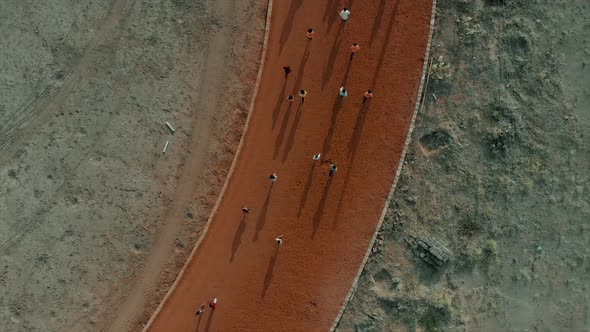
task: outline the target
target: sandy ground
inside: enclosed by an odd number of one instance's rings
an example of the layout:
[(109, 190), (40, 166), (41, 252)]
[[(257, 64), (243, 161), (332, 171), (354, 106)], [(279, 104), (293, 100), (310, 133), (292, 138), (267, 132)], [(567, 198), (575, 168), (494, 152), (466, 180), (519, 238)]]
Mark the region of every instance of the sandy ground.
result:
[[(320, 331), (329, 329), (347, 294), (372, 237), (392, 185), (413, 113), (422, 71), (431, 13), (431, 0), (400, 0), (383, 5), (377, 0), (351, 6), (351, 20), (343, 26), (337, 15), (339, 4), (294, 0), (274, 7), (266, 62), (258, 95), (248, 131), (232, 177), (209, 229), (179, 283), (151, 325), (150, 331)], [(286, 102), (286, 96), (303, 87), (309, 92), (304, 104)], [(196, 317), (195, 311), (214, 297), (219, 299), (217, 309)], [(376, 94), (374, 99), (363, 106), (362, 93), (371, 87)], [(360, 44), (362, 50), (349, 62), (350, 47), (354, 41)], [(304, 35), (309, 25), (316, 29), (317, 37), (309, 43)], [(343, 85), (348, 88), (348, 97), (339, 100), (338, 89)], [(328, 177), (328, 167), (334, 161), (339, 169), (332, 177)], [(281, 67), (289, 64), (294, 71), (285, 79)], [(284, 241), (280, 248), (275, 245), (275, 238), (282, 233)], [(272, 186), (268, 175), (277, 172), (278, 180)], [(314, 162), (311, 156), (322, 151), (322, 161)], [(251, 208), (245, 216), (240, 209), (244, 204)]]
[[(590, 170), (590, 105), (588, 56), (590, 52), (590, 4), (586, 1), (502, 1), (440, 1), (432, 54), (434, 62), (423, 112), (419, 114), (412, 144), (379, 241), (361, 278), (358, 289), (340, 324), (339, 331), (590, 331), (589, 291)], [(437, 240), (450, 251), (451, 261), (437, 272), (422, 260), (416, 242), (417, 236)]]
[[(0, 324), (2, 331), (84, 331), (108, 329), (113, 321), (114, 329), (131, 327), (136, 321), (116, 318), (119, 310), (141, 320), (143, 310), (151, 311), (166, 290), (194, 243), (220, 188), (240, 136), (249, 101), (248, 82), (254, 82), (259, 54), (248, 50), (260, 48), (264, 10), (258, 1), (158, 1), (146, 0), (82, 1), (27, 2), (0, 1), (0, 195)], [(164, 125), (167, 120), (177, 129), (173, 136)], [(166, 140), (170, 142), (167, 156), (160, 155)], [(138, 280), (141, 287), (131, 289)]]

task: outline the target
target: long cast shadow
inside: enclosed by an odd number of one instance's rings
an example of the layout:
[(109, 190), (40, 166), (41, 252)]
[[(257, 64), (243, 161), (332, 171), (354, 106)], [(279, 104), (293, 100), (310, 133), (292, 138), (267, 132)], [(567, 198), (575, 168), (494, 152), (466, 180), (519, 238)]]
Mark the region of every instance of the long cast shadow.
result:
[(350, 180), (350, 172), (346, 172), (346, 176), (344, 179), (344, 186), (341, 193), (340, 192), (340, 197), (338, 200), (338, 204), (336, 207), (336, 217), (334, 217), (334, 222), (333, 220), (332, 224), (335, 228), (337, 224), (340, 219), (340, 215), (342, 212), (342, 206), (344, 202), (344, 194), (348, 188), (348, 183)]
[(325, 0), (326, 2), (326, 6), (324, 11), (323, 20), (322, 18), (323, 22), (324, 22), (331, 17), (337, 16), (333, 14), (336, 13), (338, 9), (336, 6), (337, 5), (337, 1), (335, 0)]
[[(308, 53), (310, 43), (308, 43), (305, 50), (301, 60), (294, 85), (295, 92), (297, 92), (303, 87), (301, 85), (304, 74), (304, 69), (306, 65), (308, 59), (309, 51)], [(296, 93), (294, 94), (297, 95)]]
[(336, 227), (338, 219), (339, 220), (340, 220), (340, 216), (342, 211), (344, 195), (347, 191), (349, 183), (351, 173), (350, 170), (352, 167), (352, 162), (349, 163), (350, 167), (346, 169), (346, 173), (344, 177), (345, 178), (344, 182), (343, 189), (340, 193), (340, 195), (339, 200), (337, 205), (335, 218), (333, 222), (333, 227)]
[(273, 113), (273, 116), (272, 129), (274, 129), (280, 112), (281, 107), (286, 100), (285, 93), (286, 86), (287, 80), (285, 79), (283, 83), (282, 88), (277, 98), (277, 99)]
[(271, 184), (271, 186), (268, 191), (263, 205), (261, 209), (259, 217), (257, 221), (255, 234), (254, 235), (253, 241), (257, 241), (259, 232), (261, 231), (264, 226), (266, 221), (266, 217), (268, 210), (270, 202), (271, 193), (273, 188), (273, 184)]
[[(300, 102), (295, 116), (295, 121), (290, 131), (289, 137), (282, 160), (284, 163), (294, 143), (294, 138), (297, 126), (301, 116), (301, 110), (303, 106)], [(308, 52), (310, 43), (308, 42), (301, 61), (297, 75), (294, 87), (297, 93), (302, 87), (301, 84), (303, 77), (304, 73), (304, 69), (306, 65), (308, 57)], [(280, 148), (280, 144), (275, 147), (275, 159), (278, 155), (278, 149)], [(284, 130), (280, 133), (280, 137), (281, 145), (284, 137)], [(283, 121), (283, 125), (286, 126), (287, 122)]]
[(339, 30), (328, 58), (328, 61), (324, 70), (322, 78), (322, 89), (326, 85), (333, 73), (335, 63), (342, 40), (340, 37), (340, 33), (342, 29), (341, 27)]
[(274, 156), (275, 160), (277, 158), (284, 139), (285, 132), (287, 127), (288, 121), (290, 118), (291, 110), (293, 103), (289, 103), (285, 116), (283, 118), (282, 124), (276, 139), (274, 151)]
[(312, 235), (312, 239), (315, 238), (315, 235), (320, 225), (324, 210), (326, 202), (330, 189), (332, 182), (333, 177), (329, 177), (328, 181), (325, 187), (317, 209), (314, 215), (313, 222)]
[(294, 144), (297, 127), (301, 117), (303, 105), (300, 102), (298, 109), (296, 113), (295, 119), (290, 131), (286, 144), (284, 152), (282, 159), (282, 162), (285, 162)]
[(210, 330), (213, 319), (213, 318), (215, 311), (216, 310), (210, 310), (210, 312), (205, 329), (204, 331), (207, 332)]
[(245, 229), (246, 223), (246, 219), (247, 215), (248, 214), (244, 213), (234, 236), (234, 239), (232, 245), (232, 249), (230, 258), (230, 262), (233, 262), (235, 255), (235, 254), (241, 243), (241, 239)]
[(341, 86), (345, 87), (347, 86), (347, 82), (349, 75), (351, 67), (352, 61), (348, 61), (345, 73), (343, 80), (341, 84)]
[(323, 18), (323, 22), (324, 22), (328, 21), (327, 25), (328, 27), (327, 31), (329, 31), (331, 28), (333, 24), (338, 17), (338, 9), (337, 4), (338, 4), (336, 0), (324, 0), (326, 1), (326, 5)]
[(377, 16), (376, 16), (373, 24), (372, 31), (370, 37), (369, 45), (371, 46), (374, 39), (380, 26), (385, 8), (385, 6), (386, 0), (381, 0), (378, 7)]
[(302, 197), (300, 202), (299, 209), (297, 216), (299, 218), (305, 205), (307, 201), (309, 192), (312, 183), (314, 168), (315, 170), (316, 161), (314, 160), (309, 171), (308, 179), (305, 186)]
[(281, 31), (279, 53), (283, 53), (282, 52), (283, 47), (289, 36), (293, 26), (294, 20), (295, 15), (304, 0), (292, 0), (291, 5), (288, 12), (288, 16), (285, 20)]
[[(351, 139), (349, 143), (349, 147), (348, 156), (349, 160), (353, 159), (356, 153), (357, 148), (360, 141), (360, 138), (366, 117), (367, 108), (367, 104), (363, 104), (357, 116), (356, 120), (355, 125)], [(371, 101), (366, 101), (369, 102)]]
[(272, 255), (268, 265), (263, 285), (263, 289), (261, 297), (264, 298), (271, 283), (274, 270), (276, 263), (277, 258), (279, 251), (279, 247), (278, 244), (275, 248), (274, 254)]
[(376, 72), (373, 77), (372, 87), (376, 87), (376, 83), (378, 79), (381, 67), (385, 58), (387, 47), (390, 41), (391, 35), (393, 28), (399, 5), (402, 0), (397, 0), (394, 5), (390, 18), (386, 34), (385, 40), (380, 56), (376, 69)]
[(342, 104), (342, 100), (340, 96), (337, 95), (334, 104), (332, 112), (331, 120), (329, 128), (328, 133), (324, 141), (322, 152), (325, 156), (329, 151), (329, 150), (334, 131), (336, 124), (336, 123), (338, 112)]
[(195, 332), (198, 332), (199, 330), (199, 329), (201, 322), (203, 314), (202, 314), (198, 316), (197, 320), (197, 324), (195, 330)]

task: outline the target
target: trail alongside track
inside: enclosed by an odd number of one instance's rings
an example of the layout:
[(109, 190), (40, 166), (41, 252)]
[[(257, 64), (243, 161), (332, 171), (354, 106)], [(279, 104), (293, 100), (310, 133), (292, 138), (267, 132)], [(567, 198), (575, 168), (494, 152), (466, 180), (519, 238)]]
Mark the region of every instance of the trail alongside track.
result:
[[(274, 4), (266, 61), (253, 113), (235, 169), (206, 236), (186, 268), (182, 278), (149, 327), (150, 331), (317, 331), (329, 329), (343, 302), (372, 237), (393, 181), (412, 116), (419, 86), (429, 28), (431, 0), (375, 0), (360, 4), (349, 3), (351, 18), (344, 26), (340, 23), (338, 3), (292, 0)], [(304, 87), (309, 93), (304, 105), (286, 103), (286, 96)], [(220, 300), (217, 309), (196, 317), (193, 312), (215, 296)], [(371, 88), (376, 96), (363, 106), (361, 93)], [(309, 25), (316, 30), (316, 37), (309, 45), (304, 34)], [(362, 47), (349, 63), (349, 47), (354, 41)], [(328, 177), (328, 167), (333, 161), (339, 168), (334, 177)], [(345, 85), (349, 96), (339, 101), (338, 89)], [(277, 251), (273, 239), (281, 233), (284, 244)], [(290, 65), (293, 71), (285, 81), (282, 71), (284, 65)], [(268, 177), (274, 171), (280, 177), (272, 187)], [(248, 205), (252, 211), (243, 219), (241, 205)], [(322, 151), (322, 160), (315, 164), (310, 157)]]

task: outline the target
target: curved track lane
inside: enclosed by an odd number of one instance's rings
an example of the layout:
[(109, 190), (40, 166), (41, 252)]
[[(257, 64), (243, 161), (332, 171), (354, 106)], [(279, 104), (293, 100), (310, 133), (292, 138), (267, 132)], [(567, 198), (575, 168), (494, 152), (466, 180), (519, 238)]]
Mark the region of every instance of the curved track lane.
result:
[[(149, 331), (317, 331), (328, 330), (344, 301), (374, 232), (394, 179), (412, 117), (420, 80), (429, 29), (432, 0), (375, 0), (349, 3), (351, 18), (345, 25), (340, 23), (337, 1), (297, 0), (275, 0), (265, 66), (249, 127), (232, 176), (209, 229), (176, 286), (149, 325)], [(301, 88), (309, 92), (303, 106), (297, 101), (289, 106), (285, 97)], [(219, 299), (217, 309), (196, 317), (193, 312), (214, 297)], [(363, 106), (362, 93), (367, 89), (374, 89), (375, 97)], [(316, 30), (316, 37), (309, 45), (304, 33), (310, 25)], [(354, 41), (362, 47), (349, 63), (350, 47)], [(338, 164), (338, 170), (333, 177), (327, 177), (330, 162)], [(348, 96), (339, 101), (338, 90), (343, 84), (348, 90)], [(278, 234), (283, 234), (284, 243), (278, 250), (273, 241)], [(290, 65), (293, 71), (285, 81), (282, 71), (284, 65)], [(322, 160), (315, 163), (310, 159), (316, 152), (322, 152)], [(279, 179), (271, 186), (268, 176), (275, 171)], [(241, 211), (242, 204), (252, 209), (245, 218)]]

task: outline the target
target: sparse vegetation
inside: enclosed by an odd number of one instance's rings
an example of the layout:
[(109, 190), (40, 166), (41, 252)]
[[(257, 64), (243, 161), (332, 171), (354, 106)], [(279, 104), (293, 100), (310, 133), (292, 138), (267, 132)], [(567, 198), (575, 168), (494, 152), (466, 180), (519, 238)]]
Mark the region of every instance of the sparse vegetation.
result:
[(479, 41), (479, 40), (484, 33), (485, 32), (481, 25), (475, 21), (473, 17), (467, 16), (462, 16), (457, 20), (457, 24), (459, 29), (459, 37), (462, 42), (466, 44), (473, 44)]
[(445, 62), (443, 56), (441, 55), (434, 60), (431, 67), (430, 74), (431, 78), (432, 78), (436, 80), (446, 80), (450, 78), (451, 76), (451, 66), (450, 64)]
[(484, 245), (483, 252), (486, 258), (490, 258), (496, 256), (498, 252), (497, 244), (496, 241), (489, 239), (484, 242)]
[[(423, 112), (418, 114), (412, 143), (382, 232), (389, 241), (382, 244), (391, 254), (370, 257), (365, 274), (393, 265), (388, 274), (404, 285), (390, 301), (412, 309), (375, 314), (375, 307), (380, 308), (381, 298), (362, 282), (340, 325), (342, 331), (354, 330), (367, 311), (373, 315), (366, 328), (372, 331), (397, 326), (430, 331), (531, 330), (590, 331), (588, 312), (572, 313), (574, 308), (586, 308), (590, 302), (589, 281), (582, 267), (588, 263), (580, 256), (587, 244), (588, 216), (590, 212), (590, 150), (585, 142), (590, 135), (588, 87), (590, 80), (585, 63), (590, 52), (590, 4), (572, 1), (536, 2), (521, 0), (455, 0), (438, 2), (437, 21), (432, 50), (433, 59), (427, 96), (434, 94), (438, 98), (428, 98)], [(451, 250), (453, 259), (445, 270), (438, 271), (428, 268), (413, 249), (411, 238), (421, 234), (436, 239)], [(535, 305), (534, 313), (527, 310), (530, 303)]]

